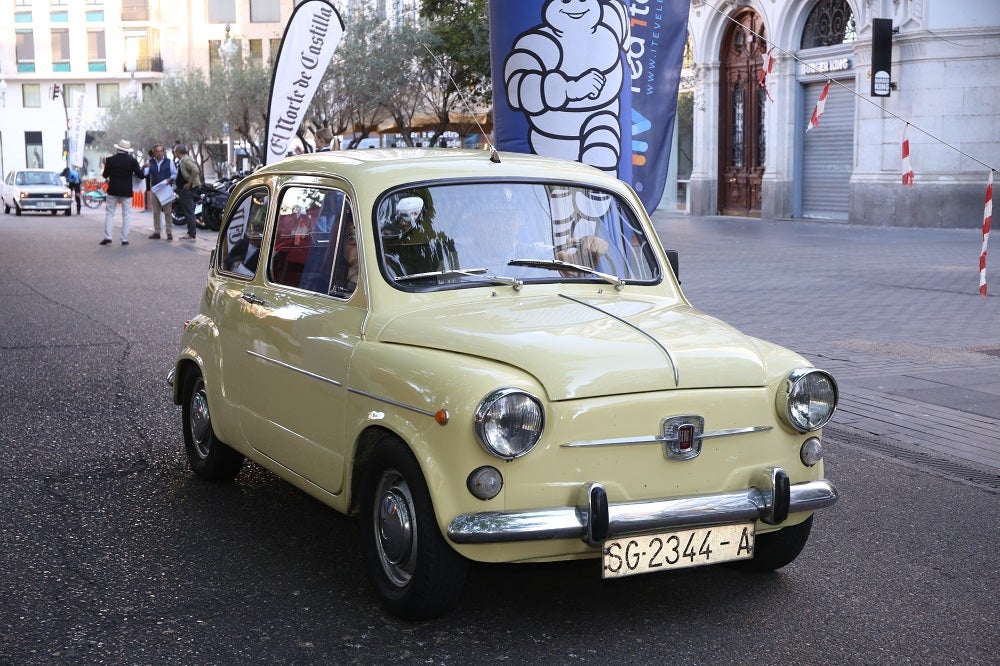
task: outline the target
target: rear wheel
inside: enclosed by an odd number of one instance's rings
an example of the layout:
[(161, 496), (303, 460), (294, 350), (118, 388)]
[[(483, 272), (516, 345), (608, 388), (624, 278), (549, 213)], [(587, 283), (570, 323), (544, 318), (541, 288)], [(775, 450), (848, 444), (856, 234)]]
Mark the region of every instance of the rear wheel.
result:
[(187, 381), (184, 393), (182, 416), (186, 451), (191, 468), (199, 476), (210, 481), (229, 481), (238, 474), (244, 462), (244, 456), (237, 452), (217, 438), (213, 430), (205, 382), (200, 373), (195, 373)]
[(7, 204), (5, 200), (4, 201), (3, 206), (5, 214), (9, 214), (10, 210), (10, 206)]
[(795, 526), (787, 527), (778, 531), (756, 536), (755, 540), (754, 555), (752, 559), (739, 562), (734, 565), (741, 570), (752, 572), (764, 572), (776, 570), (790, 564), (803, 550), (810, 534), (814, 516), (810, 516), (807, 520)]
[(449, 546), (438, 527), (427, 487), (418, 464), (406, 446), (398, 438), (388, 437), (377, 444), (372, 452), (362, 478), (360, 522), (365, 565), (382, 604), (388, 611), (404, 619), (419, 620), (437, 617), (453, 609), (460, 597), (468, 562)]

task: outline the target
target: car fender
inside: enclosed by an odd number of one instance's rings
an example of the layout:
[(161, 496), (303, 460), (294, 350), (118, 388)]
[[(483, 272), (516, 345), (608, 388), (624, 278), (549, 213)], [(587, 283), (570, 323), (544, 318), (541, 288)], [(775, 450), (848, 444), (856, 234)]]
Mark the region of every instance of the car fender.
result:
[(204, 315), (199, 314), (187, 323), (175, 367), (175, 380), (173, 388), (173, 400), (175, 404), (181, 404), (184, 384), (193, 364), (204, 377), (210, 405), (212, 406), (212, 424), (217, 436), (223, 441), (235, 448), (240, 448), (242, 436), (237, 409), (231, 399), (226, 386), (221, 361), (222, 357), (219, 339), (219, 330), (215, 321)]
[(357, 483), (365, 462), (365, 447), (380, 439), (381, 433), (392, 433), (410, 448), (420, 467), (431, 493), (437, 519), (443, 532), (454, 516), (470, 511), (503, 510), (504, 491), (487, 502), (473, 497), (466, 487), (466, 479), (472, 471), (483, 465), (492, 465), (502, 470), (506, 462), (488, 453), (475, 435), (474, 414), (481, 400), (493, 390), (503, 387), (520, 388), (537, 397), (543, 405), (547, 402), (540, 383), (522, 370), (491, 360), (453, 352), (402, 345), (369, 342), (361, 345), (352, 361), (348, 386), (347, 420), (349, 432), (354, 434), (355, 448), (346, 468), (352, 470), (350, 507), (357, 507)]

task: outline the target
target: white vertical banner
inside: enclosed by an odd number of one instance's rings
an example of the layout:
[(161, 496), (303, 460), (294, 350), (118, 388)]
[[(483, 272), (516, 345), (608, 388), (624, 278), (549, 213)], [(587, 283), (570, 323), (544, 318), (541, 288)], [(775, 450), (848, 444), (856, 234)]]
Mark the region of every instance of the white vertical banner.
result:
[(84, 108), (85, 94), (80, 91), (75, 91), (71, 100), (68, 134), (69, 142), (69, 164), (78, 167), (83, 165), (86, 134), (86, 128), (84, 118)]
[(284, 33), (275, 62), (270, 94), (267, 133), (265, 139), (264, 165), (272, 163), (286, 156), (291, 141), (295, 136), (333, 55), (344, 34), (344, 25), (338, 12), (328, 0), (306, 0), (295, 8)]

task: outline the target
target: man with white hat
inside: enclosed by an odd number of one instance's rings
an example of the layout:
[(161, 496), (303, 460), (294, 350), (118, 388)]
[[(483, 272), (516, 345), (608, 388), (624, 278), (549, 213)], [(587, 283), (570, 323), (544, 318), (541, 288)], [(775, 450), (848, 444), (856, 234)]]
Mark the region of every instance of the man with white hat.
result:
[(129, 246), (130, 219), (132, 210), (133, 178), (143, 179), (144, 175), (139, 163), (131, 153), (132, 148), (129, 141), (123, 139), (114, 145), (115, 154), (106, 158), (103, 175), (107, 182), (107, 191), (105, 225), (105, 236), (100, 245), (108, 245), (112, 243), (113, 225), (115, 211), (120, 203), (122, 209), (122, 221), (121, 242), (122, 246)]

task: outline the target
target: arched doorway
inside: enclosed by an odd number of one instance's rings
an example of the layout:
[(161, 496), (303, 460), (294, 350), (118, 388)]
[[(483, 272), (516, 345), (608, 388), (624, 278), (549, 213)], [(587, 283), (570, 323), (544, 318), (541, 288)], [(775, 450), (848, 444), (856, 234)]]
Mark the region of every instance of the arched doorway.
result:
[(765, 91), (756, 82), (762, 66), (762, 55), (767, 49), (762, 19), (751, 9), (744, 9), (735, 15), (724, 36), (720, 53), (720, 80), (719, 183), (719, 212), (726, 215), (759, 216), (761, 208), (761, 183), (764, 170), (766, 143), (764, 124), (764, 110), (767, 99)]

